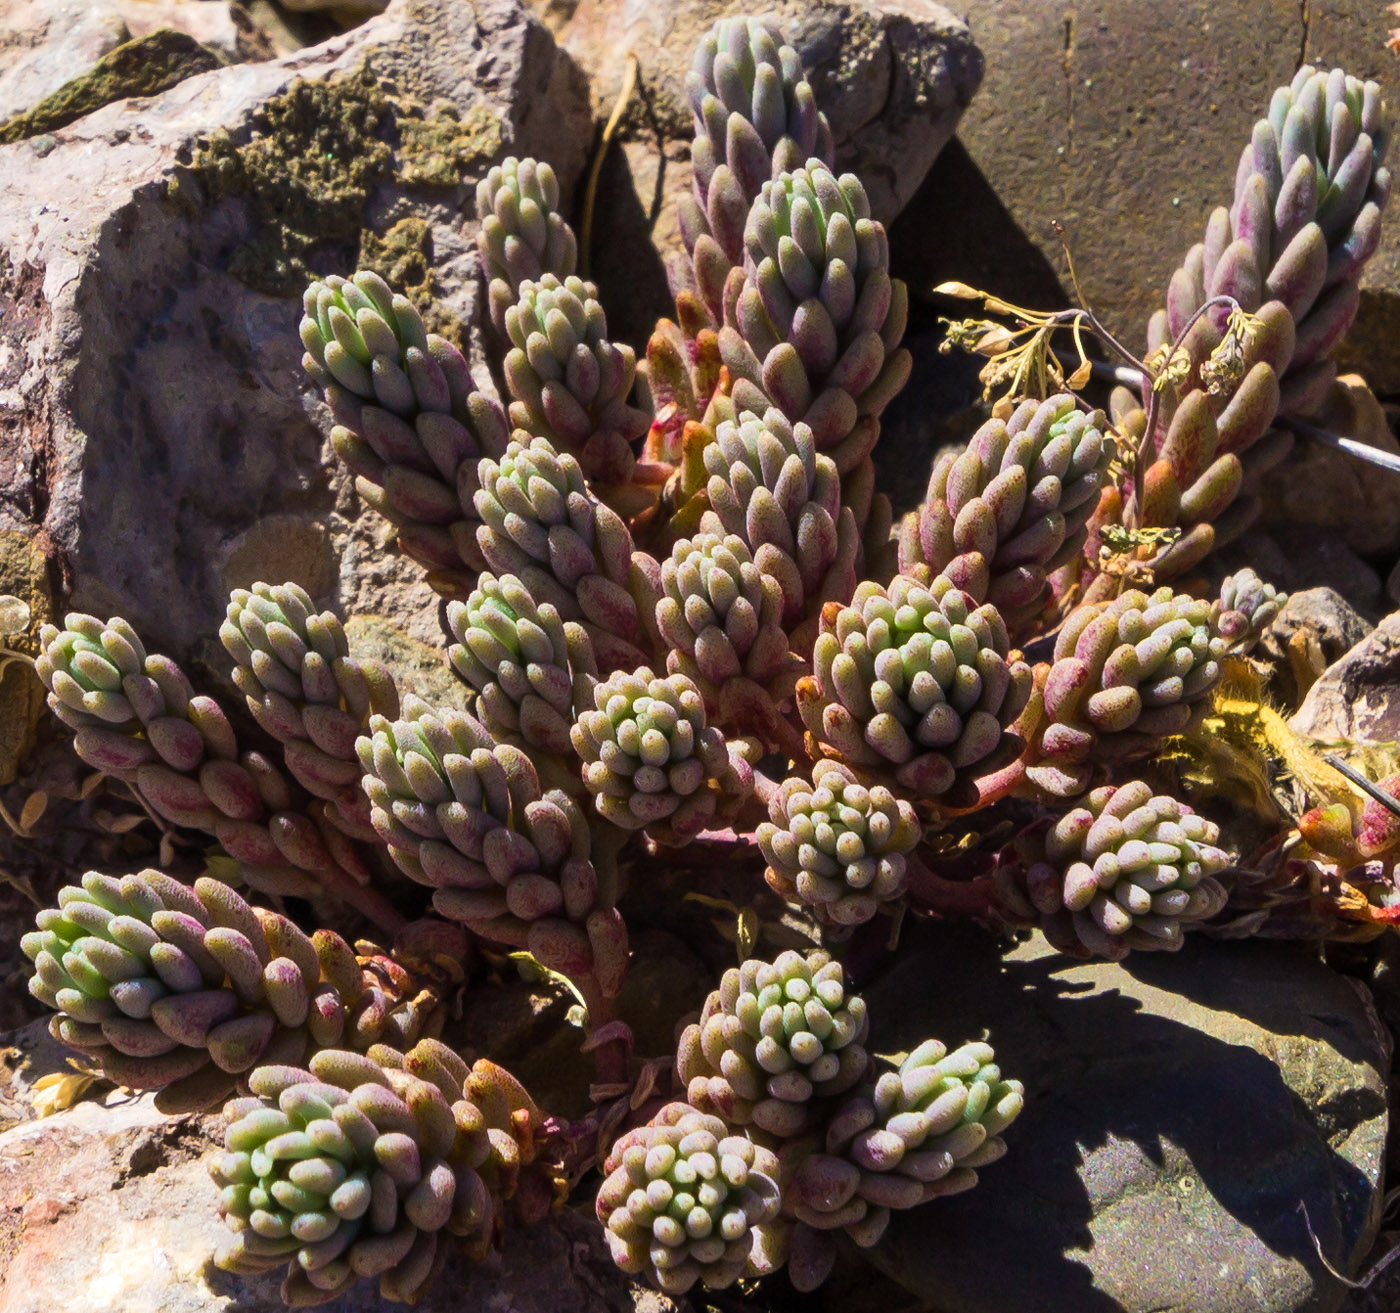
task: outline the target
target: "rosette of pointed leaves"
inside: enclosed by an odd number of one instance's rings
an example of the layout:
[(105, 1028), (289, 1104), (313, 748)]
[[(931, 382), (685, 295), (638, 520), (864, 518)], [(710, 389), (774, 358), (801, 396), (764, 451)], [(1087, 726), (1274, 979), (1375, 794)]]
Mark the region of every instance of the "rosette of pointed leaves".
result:
[(76, 612), (65, 617), (65, 630), (46, 625), (39, 635), (44, 648), (35, 667), (50, 693), (49, 706), (75, 733), (74, 747), (84, 762), (129, 784), (166, 821), (213, 834), (252, 886), (272, 894), (306, 897), (327, 892), (357, 907), (378, 924), (397, 930), (404, 919), (368, 886), (370, 875), (347, 837), (316, 810), (294, 810), (294, 789), (271, 760), (256, 752), (241, 752), (230, 721), (214, 698), (195, 694), (183, 672), (168, 657), (147, 654), (134, 630), (119, 617), (104, 622)]
[(59, 1013), (50, 1026), (56, 1038), (86, 1053), (112, 1081), (133, 1087), (161, 1089), (160, 1105), (171, 1110), (209, 1105), (229, 1094), (237, 1078), (260, 1062), (298, 1062), (311, 1050), (332, 1044), (411, 1043), (434, 1022), (439, 998), (398, 967), (399, 988), (363, 967), (350, 946), (327, 929), (309, 938), (281, 914), (249, 906), (237, 893), (215, 880), (203, 877), (191, 889), (156, 870), (116, 879), (90, 871), (78, 885), (60, 889), (57, 907), (39, 912), (36, 930), (23, 937), (22, 949), (36, 965), (29, 992)]
[(742, 1276), (765, 1270), (760, 1231), (777, 1217), (780, 1203), (776, 1155), (742, 1136), (730, 1134), (724, 1121), (679, 1102), (665, 1105), (647, 1125), (628, 1132), (615, 1143), (602, 1168), (607, 1176), (597, 1195), (596, 1208), (615, 1263), (626, 1273), (643, 1273), (668, 1295), (682, 1295), (698, 1282), (711, 1289), (727, 1288)]
[(562, 619), (582, 621), (602, 669), (634, 665), (644, 657), (638, 645), (645, 641), (637, 596), (646, 598), (650, 609), (654, 586), (644, 579), (646, 562), (657, 576), (660, 569), (642, 553), (634, 552), (631, 535), (622, 519), (590, 492), (577, 459), (557, 451), (546, 439), (518, 433), (499, 460), (482, 459), (475, 503), (481, 522), (477, 539), (488, 566), (499, 575), (515, 575), (538, 604), (550, 603)]
[(580, 711), (572, 730), (573, 747), (583, 763), (583, 780), (601, 817), (626, 830), (646, 829), (651, 837), (673, 843), (686, 843), (710, 823), (722, 798), (743, 798), (752, 788), (752, 769), (743, 758), (729, 748), (721, 731), (707, 723), (703, 698), (696, 684), (681, 673), (658, 678), (648, 666), (632, 672), (619, 672), (593, 689), (594, 708)]
[(454, 1237), (475, 1257), (483, 1257), (492, 1245), (503, 1199), (509, 1194), (539, 1117), (532, 1104), (502, 1118), (472, 1097), (475, 1085), (495, 1096), (501, 1080), (518, 1088), (512, 1077), (484, 1061), (471, 1070), (451, 1050), (429, 1041), (405, 1054), (381, 1045), (368, 1056), (328, 1048), (313, 1056), (308, 1070), (286, 1065), (261, 1066), (249, 1080), (254, 1096), (233, 1101), (226, 1107), (226, 1152), (210, 1166), (220, 1193), (220, 1210), (234, 1234), (214, 1254), (218, 1267), (250, 1275), (288, 1265), (282, 1293), (289, 1306), (306, 1306), (330, 1301), (363, 1277), (378, 1278), (381, 1298), (412, 1303), (423, 1293), (447, 1256), (444, 1236)]
[(1229, 576), (1222, 582), (1219, 597), (1213, 608), (1213, 623), (1228, 644), (1230, 652), (1247, 653), (1253, 649), (1266, 629), (1287, 603), (1289, 596), (1262, 580), (1252, 568), (1246, 567)]
[(372, 714), (397, 715), (399, 697), (392, 679), (377, 663), (352, 660), (343, 626), (331, 612), (316, 613), (311, 597), (295, 583), (273, 586), (257, 582), (250, 590), (234, 589), (219, 635), (234, 662), (233, 681), (245, 695), (247, 707), (262, 728), (283, 744), (284, 760), (295, 779), (309, 793), (332, 804), (326, 815), (355, 839), (374, 842), (354, 744)]
[(883, 1073), (873, 1086), (847, 1101), (827, 1124), (825, 1152), (805, 1157), (785, 1185), (784, 1206), (799, 1222), (792, 1237), (789, 1273), (798, 1290), (811, 1291), (827, 1277), (836, 1249), (818, 1233), (843, 1228), (860, 1247), (872, 1247), (884, 1233), (892, 1209), (907, 1209), (975, 1186), (978, 1169), (1003, 1157), (1006, 1147), (1001, 1135), (1022, 1110), (1025, 1092), (1021, 1082), (1003, 1079), (990, 1044), (968, 1043), (951, 1053), (937, 1040), (927, 1040), (908, 1055), (896, 1071)]
[(349, 280), (334, 276), (312, 283), (305, 294), (301, 331), (304, 367), (320, 387), (336, 423), (330, 437), (337, 454), (357, 478), (357, 489), (364, 500), (398, 528), (401, 548), (431, 572), (443, 588), (462, 587), (466, 568), (479, 569), (472, 499), (478, 458), (503, 451), (510, 433), (501, 407), (477, 389), (464, 356), (448, 340), (428, 332), (409, 299), (393, 292), (378, 275), (362, 270)]
[(813, 656), (813, 674), (797, 684), (798, 708), (810, 734), (822, 750), (859, 769), (889, 772), (905, 787), (927, 797), (949, 796), (956, 783), (972, 786), (977, 778), (1005, 764), (1003, 757), (1021, 742), (1008, 732), (1031, 694), (1031, 672), (1023, 662), (1011, 659), (1007, 631), (995, 606), (977, 603), (940, 575), (927, 586), (901, 574), (886, 588), (868, 581), (859, 585), (849, 606), (825, 608)]
[(704, 533), (678, 541), (661, 568), (662, 595), (656, 605), (657, 628), (670, 649), (667, 656), (668, 671), (690, 677), (702, 691), (708, 711), (719, 725), (737, 726), (775, 738), (784, 732), (777, 703), (788, 694), (801, 661), (790, 652), (789, 639), (782, 626), (783, 598), (778, 580), (761, 573), (744, 541), (737, 536)]
[(1036, 615), (1048, 596), (1048, 575), (1083, 556), (1088, 522), (1095, 509), (1116, 449), (1101, 412), (1081, 412), (1070, 395), (1062, 394), (1041, 402), (1024, 400), (1007, 420), (992, 419), (982, 426), (961, 453), (944, 455), (935, 463), (923, 504), (903, 522), (898, 560), (903, 573), (945, 574), (954, 585), (976, 599), (993, 603), (1011, 627)]
[(693, 195), (678, 200), (678, 217), (691, 267), (676, 263), (670, 272), (678, 303), (684, 290), (696, 292), (714, 327), (725, 321), (726, 285), (732, 270), (743, 262), (745, 227), (750, 208), (763, 185), (783, 172), (798, 169), (814, 156), (829, 165), (835, 156), (830, 127), (818, 107), (798, 54), (772, 27), (753, 18), (721, 19), (700, 42), (686, 83), (696, 129), (692, 147)]
[(803, 639), (803, 625), (826, 600), (846, 601), (856, 584), (855, 564), (860, 545), (853, 516), (842, 504), (839, 475), (831, 458), (818, 452), (810, 429), (803, 423), (791, 424), (778, 409), (768, 408), (763, 418), (745, 412), (737, 422), (723, 421), (704, 451), (709, 507), (700, 524), (705, 533), (734, 535), (746, 542), (760, 576), (775, 579), (781, 591), (783, 627), (790, 633), (794, 649), (801, 652), (810, 638)]
[(594, 286), (574, 276), (562, 280), (548, 274), (520, 285), (518, 301), (505, 313), (505, 329), (511, 345), (504, 362), (505, 378), (514, 399), (508, 413), (515, 428), (549, 440), (560, 450), (576, 455), (588, 478), (603, 484), (625, 483), (636, 464), (631, 444), (647, 431), (648, 415), (627, 403), (636, 374), (635, 354), (629, 346), (608, 341), (606, 316)]
[(823, 759), (813, 766), (811, 781), (790, 777), (775, 792), (769, 804), (770, 821), (759, 825), (755, 837), (768, 864), (766, 875), (769, 885), (786, 899), (811, 906), (822, 921), (835, 926), (859, 925), (903, 895), (906, 878), (906, 856), (922, 838), (922, 828), (912, 806), (882, 785), (869, 787), (859, 782), (851, 770), (837, 762)]
[(1131, 589), (1110, 603), (1077, 607), (1061, 629), (1043, 691), (1043, 719), (1037, 751), (1039, 760), (1026, 771), (1035, 785), (1059, 797), (1074, 797), (1088, 786), (1091, 755), (1122, 757), (1151, 750), (1163, 736), (1179, 733), (1192, 721), (1193, 709), (1219, 681), (1226, 641), (1214, 627), (1212, 603), (1180, 595), (1165, 586), (1150, 595)]
[(1093, 790), (1083, 805), (1057, 820), (1046, 834), (1040, 859), (997, 874), (1008, 906), (1025, 921), (1040, 925), (1049, 941), (1062, 952), (1120, 960), (1132, 949), (1180, 949), (1184, 932), (1223, 909), (1229, 895), (1215, 876), (1230, 863), (1229, 855), (1217, 846), (1219, 828), (1169, 796), (1155, 794), (1147, 783), (1136, 782)]
[(549, 603), (537, 604), (523, 583), (511, 574), (499, 579), (484, 571), (466, 602), (451, 601), (447, 606), (447, 624), (456, 641), (447, 652), (454, 669), (478, 694), (477, 713), (495, 738), (561, 755), (571, 754), (570, 732), (576, 701), (575, 683), (581, 676), (597, 674), (590, 641), (579, 623), (562, 621), (556, 608)]
[(736, 1126), (753, 1126), (784, 1139), (801, 1133), (813, 1121), (812, 1101), (846, 1093), (864, 1077), (870, 1060), (863, 1044), (869, 1026), (864, 1000), (846, 990), (842, 966), (827, 953), (816, 949), (804, 955), (788, 950), (771, 963), (753, 959), (725, 972), (719, 989), (708, 996), (699, 1021), (686, 1028), (678, 1046), (677, 1071), (691, 1104)]
[[(1163, 554), (1155, 574), (1160, 581), (1177, 575), (1247, 527), (1259, 510), (1253, 488), (1259, 476), (1288, 453), (1291, 434), (1272, 427), (1276, 419), (1306, 417), (1322, 403), (1336, 374), (1329, 356), (1357, 314), (1361, 271), (1379, 244), (1381, 212), (1390, 192), (1390, 172), (1382, 165), (1390, 135), (1378, 84), (1303, 66), (1289, 86), (1278, 89), (1241, 155), (1232, 207), (1214, 211), (1205, 234), (1170, 280), (1166, 306), (1148, 324), (1149, 351), (1169, 346), (1185, 332), (1185, 376), (1164, 392), (1153, 444), (1157, 461), (1147, 470), (1141, 497), (1147, 524), (1184, 527), (1182, 539)], [(1228, 295), (1261, 320), (1243, 354), (1234, 349), (1225, 378), (1210, 358), (1227, 340), (1225, 307), (1208, 311), (1187, 331), (1193, 317), (1212, 297)], [(1139, 435), (1145, 426), (1141, 414), (1133, 421)]]
[(574, 274), (577, 257), (576, 237), (559, 212), (560, 194), (557, 177), (549, 163), (512, 157), (493, 167), (477, 186), (477, 215), (481, 226), (478, 242), (486, 268), (491, 318), (498, 331), (505, 337), (507, 311), (516, 304), (521, 284), (551, 275), (565, 280)]
[(906, 382), (912, 363), (900, 345), (907, 316), (907, 289), (889, 276), (888, 242), (883, 226), (871, 219), (868, 198), (855, 175), (837, 176), (816, 159), (765, 184), (750, 211), (745, 232), (745, 282), (730, 325), (720, 333), (721, 352), (735, 379), (733, 397), (736, 409), (758, 411), (772, 403), (792, 422), (808, 424), (818, 450), (830, 455), (843, 481), (843, 499), (864, 531), (874, 493), (870, 453), (879, 434), (879, 414)]
[(433, 887), (436, 911), (489, 940), (529, 950), (545, 966), (576, 978), (593, 977), (609, 996), (619, 987), (627, 964), (627, 935), (619, 913), (600, 896), (598, 875), (590, 859), (590, 836), (586, 817), (567, 792), (542, 789), (532, 760), (516, 746), (495, 743), (479, 721), (451, 709), (436, 711), (410, 695), (401, 720), (372, 719), (371, 734), (358, 742), (373, 823), (397, 864), (414, 880)]

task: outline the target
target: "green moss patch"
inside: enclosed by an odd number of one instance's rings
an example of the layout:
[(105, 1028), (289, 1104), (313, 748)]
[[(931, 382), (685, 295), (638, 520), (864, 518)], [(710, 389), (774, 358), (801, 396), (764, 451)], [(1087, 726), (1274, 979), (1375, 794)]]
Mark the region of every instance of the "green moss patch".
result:
[(108, 52), (88, 71), (66, 83), (30, 109), (0, 124), (0, 145), (8, 144), (62, 128), (106, 105), (125, 98), (160, 94), (187, 78), (223, 66), (218, 56), (187, 34), (170, 29), (162, 29), (123, 44)]

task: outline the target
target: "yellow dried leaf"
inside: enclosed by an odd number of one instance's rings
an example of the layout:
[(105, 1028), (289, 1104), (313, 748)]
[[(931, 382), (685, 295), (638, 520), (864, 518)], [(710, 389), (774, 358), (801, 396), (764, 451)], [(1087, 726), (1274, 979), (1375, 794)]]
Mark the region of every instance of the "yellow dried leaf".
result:
[(82, 1099), (99, 1078), (96, 1074), (80, 1071), (63, 1073), (49, 1073), (36, 1080), (33, 1086), (30, 1102), (38, 1117), (46, 1117), (69, 1108)]
[(29, 628), (31, 621), (31, 610), (27, 603), (19, 597), (7, 594), (0, 596), (0, 636), (11, 636), (24, 633)]
[(20, 829), (27, 834), (41, 818), (47, 807), (49, 799), (47, 793), (41, 790), (37, 790), (26, 799), (20, 813), (19, 822)]

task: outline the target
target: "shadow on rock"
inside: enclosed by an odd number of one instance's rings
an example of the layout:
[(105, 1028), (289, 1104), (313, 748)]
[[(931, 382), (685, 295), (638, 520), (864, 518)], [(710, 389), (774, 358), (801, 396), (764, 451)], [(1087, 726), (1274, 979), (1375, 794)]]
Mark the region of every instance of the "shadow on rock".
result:
[(864, 989), (875, 1027), (873, 1050), (893, 1055), (932, 1033), (952, 1045), (988, 1032), (1004, 1071), (1027, 1084), (1027, 1109), (1008, 1135), (1008, 1157), (986, 1170), (976, 1190), (896, 1217), (872, 1261), (940, 1313), (1058, 1313), (1166, 1309), (1199, 1313), (1332, 1309), (1342, 1293), (1316, 1258), (1298, 1203), (1304, 1202), (1328, 1258), (1344, 1267), (1364, 1252), (1374, 1227), (1385, 1132), (1384, 1052), (1365, 1004), (1348, 982), (1289, 946), (1203, 943), (1175, 955), (1142, 955), (1130, 967), (1068, 961), (1033, 940), (1001, 960), (997, 943), (978, 931), (926, 925), (907, 938), (899, 962)]

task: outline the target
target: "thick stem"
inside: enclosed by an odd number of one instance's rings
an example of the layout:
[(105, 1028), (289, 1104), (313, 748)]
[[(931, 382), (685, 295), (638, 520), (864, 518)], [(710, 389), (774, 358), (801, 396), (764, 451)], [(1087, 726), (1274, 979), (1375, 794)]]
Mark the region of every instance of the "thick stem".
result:
[(916, 854), (911, 853), (907, 858), (909, 878), (908, 887), (909, 894), (921, 910), (930, 911), (946, 916), (960, 916), (972, 918), (985, 918), (989, 913), (995, 887), (990, 876), (983, 876), (967, 881), (954, 881), (945, 879), (932, 872)]

